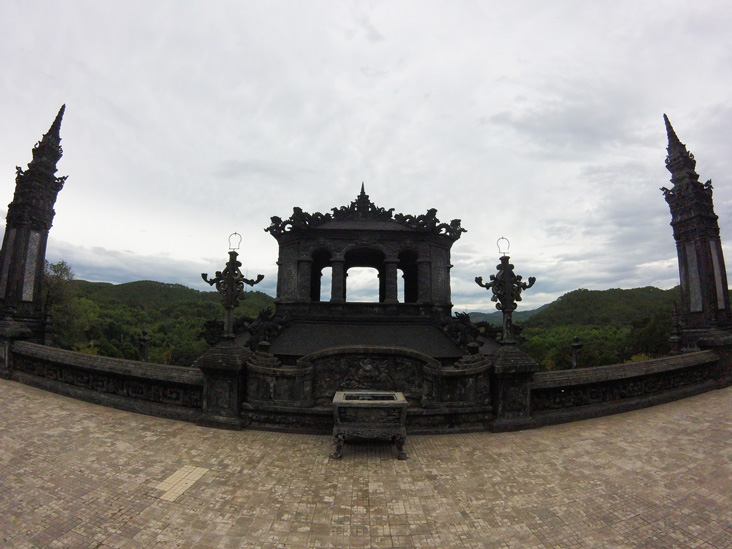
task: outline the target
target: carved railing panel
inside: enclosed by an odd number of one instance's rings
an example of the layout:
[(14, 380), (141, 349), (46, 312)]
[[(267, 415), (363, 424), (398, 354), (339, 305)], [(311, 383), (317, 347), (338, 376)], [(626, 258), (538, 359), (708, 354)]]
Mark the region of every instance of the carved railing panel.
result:
[(98, 393), (112, 395), (159, 404), (201, 409), (202, 405), (202, 377), (199, 371), (190, 368), (174, 367), (87, 355), (52, 348), (25, 342), (19, 342), (12, 345), (12, 371), (35, 377), (38, 381), (55, 382)]
[(563, 372), (544, 372), (535, 374), (531, 392), (531, 408), (533, 413), (607, 403), (617, 402), (628, 399), (649, 398), (682, 389), (712, 383), (721, 376), (718, 354), (708, 351), (637, 363)]

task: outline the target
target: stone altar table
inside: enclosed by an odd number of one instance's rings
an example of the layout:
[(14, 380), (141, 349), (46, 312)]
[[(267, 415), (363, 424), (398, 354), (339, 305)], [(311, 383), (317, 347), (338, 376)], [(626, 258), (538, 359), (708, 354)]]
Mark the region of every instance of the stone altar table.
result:
[(389, 439), (396, 444), (398, 459), (403, 460), (407, 458), (404, 448), (406, 437), (406, 414), (408, 403), (402, 392), (352, 390), (354, 391), (336, 391), (333, 400), (333, 407), (335, 424), (333, 431), (334, 443), (336, 447), (331, 457), (335, 459), (341, 459), (346, 437), (382, 439)]

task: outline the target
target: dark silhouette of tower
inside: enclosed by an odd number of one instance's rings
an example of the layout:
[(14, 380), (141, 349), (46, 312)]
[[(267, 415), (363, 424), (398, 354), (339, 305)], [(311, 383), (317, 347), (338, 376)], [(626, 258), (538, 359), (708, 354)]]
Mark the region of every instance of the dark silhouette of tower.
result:
[(60, 110), (49, 130), (32, 150), (33, 158), (26, 169), (16, 168), (16, 186), (13, 200), (8, 209), (5, 232), (0, 257), (0, 315), (3, 320), (12, 320), (23, 324), (31, 330), (35, 338), (42, 339), (44, 331), (42, 289), (45, 255), (48, 236), (55, 213), (53, 208), (59, 191), (63, 186), (66, 177), (56, 177), (57, 163), (62, 155), (59, 132), (65, 108), (65, 104)]
[(695, 170), (696, 162), (693, 156), (680, 141), (669, 121), (668, 117), (664, 114), (668, 138), (668, 153), (665, 164), (671, 175), (672, 189), (662, 188), (672, 216), (671, 224), (677, 248), (682, 298), (678, 311), (683, 347), (694, 347), (698, 338), (717, 330), (729, 331), (732, 326), (732, 313), (730, 306), (727, 278), (718, 223), (718, 216), (714, 213), (711, 180), (702, 184)]

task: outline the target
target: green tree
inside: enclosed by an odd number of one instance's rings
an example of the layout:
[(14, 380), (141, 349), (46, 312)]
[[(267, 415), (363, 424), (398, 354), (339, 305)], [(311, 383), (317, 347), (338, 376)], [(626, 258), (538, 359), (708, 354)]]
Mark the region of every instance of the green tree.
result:
[(51, 263), (45, 259), (44, 266), (44, 274), (42, 296), (43, 294), (44, 310), (44, 314), (51, 314), (53, 306), (60, 307), (66, 304), (69, 299), (69, 281), (74, 280), (74, 274), (69, 265), (63, 260), (56, 263)]
[(646, 355), (652, 357), (660, 357), (668, 354), (671, 350), (670, 339), (672, 327), (672, 320), (669, 315), (657, 314), (633, 323), (628, 337), (629, 343), (629, 352), (634, 355)]

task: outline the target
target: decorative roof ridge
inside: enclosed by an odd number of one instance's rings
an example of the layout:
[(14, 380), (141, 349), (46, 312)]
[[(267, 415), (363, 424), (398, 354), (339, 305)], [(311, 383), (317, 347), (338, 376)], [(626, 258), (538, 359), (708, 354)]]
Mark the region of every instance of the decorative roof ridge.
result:
[(349, 205), (331, 209), (331, 213), (325, 214), (318, 212), (312, 214), (305, 212), (300, 207), (294, 207), (292, 216), (284, 221), (278, 216), (271, 217), (271, 225), (263, 230), (276, 237), (288, 232), (313, 228), (320, 226), (331, 221), (392, 221), (417, 231), (446, 236), (453, 240), (457, 240), (466, 229), (462, 228), (460, 219), (454, 219), (449, 223), (441, 223), (436, 216), (437, 210), (433, 208), (428, 210), (425, 214), (416, 216), (409, 214), (394, 213), (394, 208), (386, 209), (375, 205), (366, 193), (362, 182), (360, 194)]

